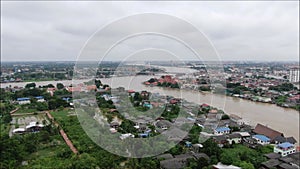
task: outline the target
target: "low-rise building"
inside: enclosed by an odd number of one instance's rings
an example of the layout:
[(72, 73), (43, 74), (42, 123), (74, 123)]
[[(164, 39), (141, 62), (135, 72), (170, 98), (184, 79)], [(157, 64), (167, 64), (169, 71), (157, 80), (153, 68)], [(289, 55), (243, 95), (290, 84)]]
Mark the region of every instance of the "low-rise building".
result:
[(44, 97), (42, 96), (38, 96), (34, 97), (37, 99), (37, 102), (45, 102)]
[(283, 142), (285, 143), (278, 144), (278, 145), (274, 147), (274, 152), (277, 153), (281, 154), (281, 156), (286, 156), (290, 154), (292, 154), (296, 152), (296, 148), (295, 145), (292, 144), (288, 142)]
[(230, 132), (230, 128), (226, 127), (218, 127), (220, 128), (216, 128), (214, 131), (214, 134), (217, 135), (229, 134)]
[(23, 98), (17, 98), (18, 105), (19, 104), (21, 105), (26, 104), (30, 104), (31, 103), (30, 98), (25, 97)]
[(252, 138), (254, 138), (257, 142), (259, 144), (263, 145), (270, 144), (270, 138), (267, 137), (267, 136), (256, 134), (258, 135), (253, 135)]

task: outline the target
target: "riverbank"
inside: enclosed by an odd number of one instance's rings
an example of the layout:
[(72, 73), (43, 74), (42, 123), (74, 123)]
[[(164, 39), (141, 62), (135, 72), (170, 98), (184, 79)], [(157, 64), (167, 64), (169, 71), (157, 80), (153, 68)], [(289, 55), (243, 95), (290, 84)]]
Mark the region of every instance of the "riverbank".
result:
[[(149, 79), (154, 76), (128, 76), (126, 77), (119, 77), (107, 78), (99, 79), (105, 84), (109, 84), (112, 88), (123, 87), (127, 90), (132, 89), (137, 91), (146, 90), (152, 93), (160, 93), (163, 95), (168, 95), (179, 98), (183, 98), (188, 101), (198, 104), (206, 103), (212, 106), (223, 110), (227, 114), (234, 114), (239, 116), (247, 121), (250, 125), (254, 126), (259, 123), (266, 125), (276, 130), (283, 132), (287, 136), (294, 136), (297, 140), (299, 145), (299, 112), (293, 109), (287, 108), (279, 107), (273, 104), (268, 104), (246, 100), (240, 98), (232, 97), (228, 97), (224, 95), (220, 95), (208, 93), (204, 93), (197, 91), (192, 91), (176, 89), (169, 89), (158, 87), (153, 87), (145, 86), (141, 83)], [(77, 84), (87, 81), (87, 79), (82, 79), (78, 80), (60, 81), (55, 81), (37, 82), (36, 85), (46, 85), (51, 84), (55, 85), (58, 83), (63, 83), (64, 85)], [(11, 85), (12, 86), (17, 85), (20, 87), (24, 87), (27, 83), (14, 83), (8, 84), (8, 83), (4, 86), (2, 83), (0, 88)]]

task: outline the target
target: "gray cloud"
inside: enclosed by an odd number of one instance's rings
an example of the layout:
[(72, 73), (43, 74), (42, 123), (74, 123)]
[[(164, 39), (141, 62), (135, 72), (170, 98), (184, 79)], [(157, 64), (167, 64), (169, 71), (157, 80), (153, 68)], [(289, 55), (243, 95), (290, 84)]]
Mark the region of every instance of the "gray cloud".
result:
[[(206, 35), (214, 45), (223, 60), (298, 60), (299, 56), (299, 2), (184, 2), (71, 2), (15, 2), (1, 1), (1, 18), (2, 22), (1, 27), (1, 61), (52, 60), (75, 60), (82, 47), (91, 35), (104, 26), (120, 18), (134, 14), (145, 13), (160, 13), (172, 15), (185, 20), (194, 25)], [(179, 26), (175, 27), (165, 27), (162, 22), (159, 26), (163, 29), (168, 29), (174, 32), (184, 32)], [(104, 38), (110, 39), (115, 33), (112, 29), (111, 34), (107, 34)], [(122, 27), (119, 31), (130, 29), (130, 25), (127, 27)], [(185, 32), (187, 36), (192, 36), (192, 33), (189, 34)], [(141, 21), (142, 24), (147, 21)]]

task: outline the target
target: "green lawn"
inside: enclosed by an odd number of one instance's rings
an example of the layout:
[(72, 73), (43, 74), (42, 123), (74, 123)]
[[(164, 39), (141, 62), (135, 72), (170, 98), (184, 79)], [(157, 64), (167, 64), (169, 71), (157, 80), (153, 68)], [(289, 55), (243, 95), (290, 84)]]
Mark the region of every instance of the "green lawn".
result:
[(38, 111), (35, 109), (29, 109), (20, 107), (14, 114), (18, 114), (27, 113), (34, 113)]
[(67, 109), (63, 109), (65, 110), (55, 111), (50, 112), (51, 115), (58, 121), (62, 121), (66, 119), (68, 117), (69, 113), (71, 110)]

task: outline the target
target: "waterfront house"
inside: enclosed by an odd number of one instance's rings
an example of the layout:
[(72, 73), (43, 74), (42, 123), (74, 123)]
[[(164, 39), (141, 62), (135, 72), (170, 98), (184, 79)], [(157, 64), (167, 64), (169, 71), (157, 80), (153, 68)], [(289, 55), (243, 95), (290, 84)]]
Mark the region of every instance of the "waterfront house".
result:
[(270, 140), (272, 143), (274, 139), (278, 136), (284, 136), (283, 133), (280, 132), (272, 129), (268, 127), (261, 124), (257, 124), (254, 130), (252, 131), (256, 134), (258, 134), (266, 136), (267, 136)]
[(17, 98), (18, 104), (21, 105), (26, 104), (30, 104), (31, 103), (30, 98), (26, 97), (22, 98)]
[(295, 144), (297, 142), (294, 137), (288, 137), (278, 136), (273, 139), (273, 143), (278, 144), (285, 143), (283, 142), (288, 142), (292, 144)]
[(278, 144), (278, 145), (274, 147), (274, 152), (282, 155), (280, 156), (284, 156), (283, 157), (296, 152), (296, 150), (295, 145), (288, 142), (283, 142), (285, 143)]
[(214, 134), (217, 135), (229, 134), (231, 130), (229, 129), (231, 128), (225, 127), (218, 127), (220, 128), (216, 128), (214, 131)]
[(257, 142), (259, 144), (263, 145), (270, 144), (270, 138), (267, 137), (267, 136), (256, 134), (258, 135), (253, 135), (252, 138), (254, 138)]

